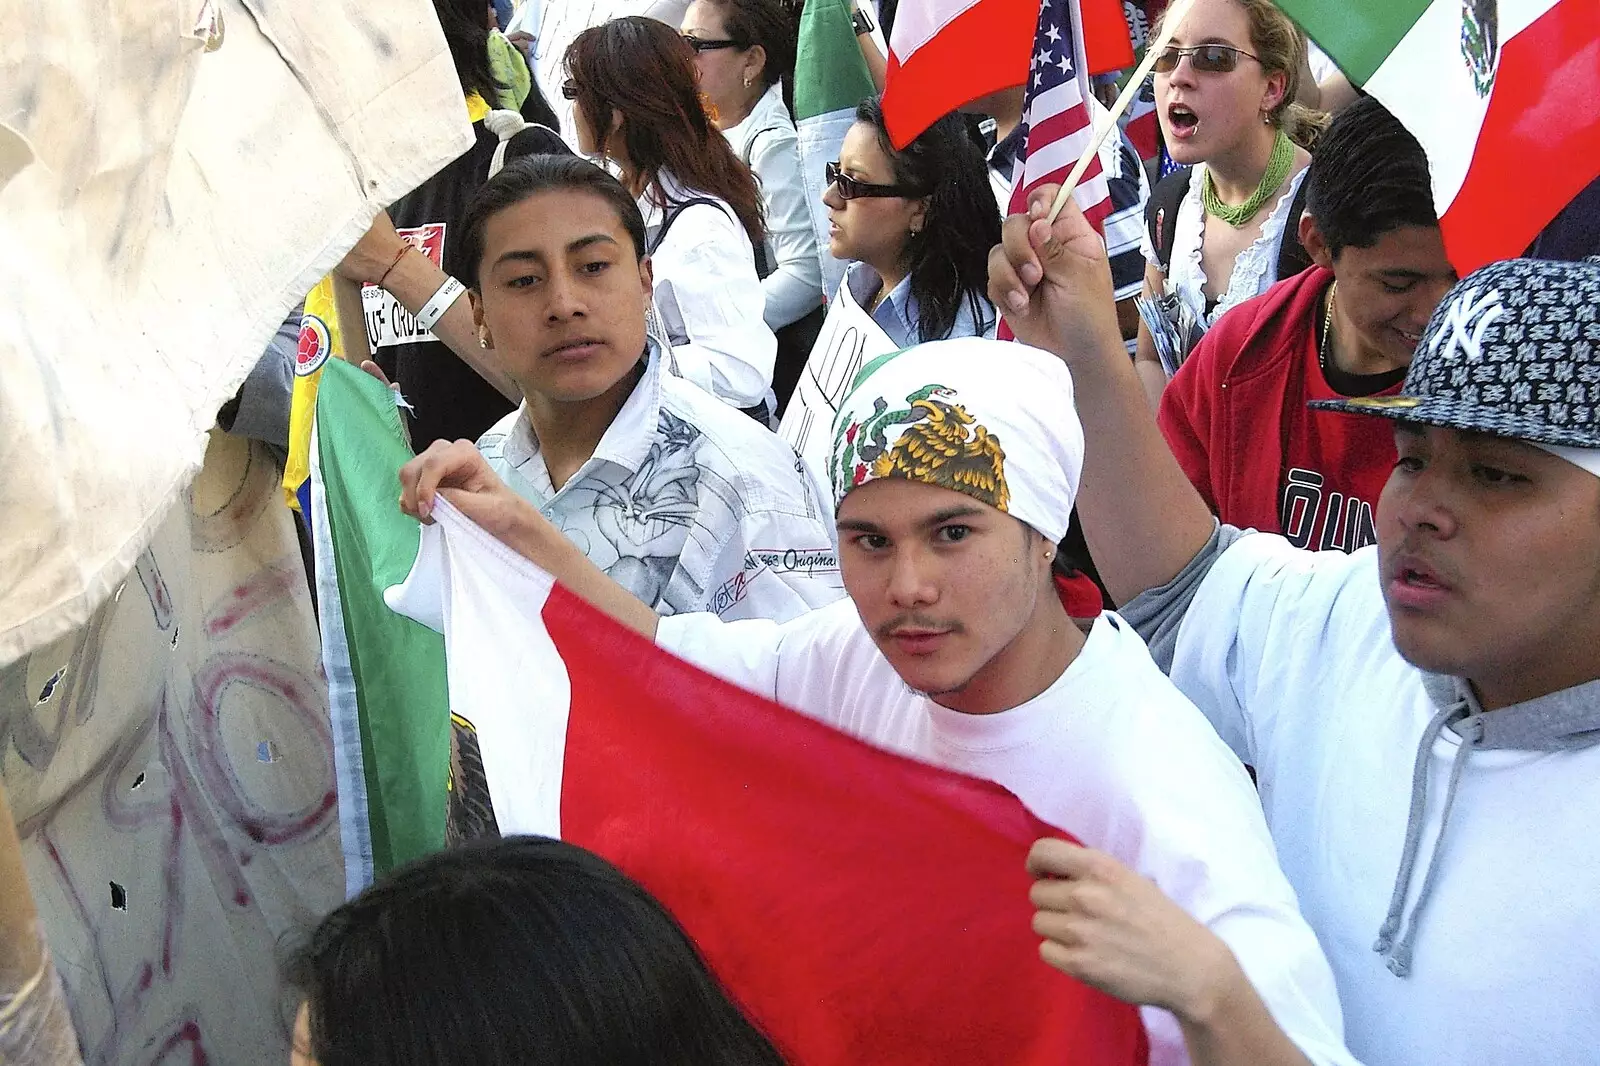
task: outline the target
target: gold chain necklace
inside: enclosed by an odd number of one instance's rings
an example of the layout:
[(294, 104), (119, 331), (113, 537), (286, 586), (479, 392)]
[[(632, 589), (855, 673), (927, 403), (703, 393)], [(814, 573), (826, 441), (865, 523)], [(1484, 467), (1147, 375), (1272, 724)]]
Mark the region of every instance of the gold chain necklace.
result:
[(1329, 367), (1328, 343), (1334, 311), (1337, 287), (1337, 279), (1330, 288), (1324, 314), (1324, 319), (1319, 346), (1319, 361), (1325, 375)]

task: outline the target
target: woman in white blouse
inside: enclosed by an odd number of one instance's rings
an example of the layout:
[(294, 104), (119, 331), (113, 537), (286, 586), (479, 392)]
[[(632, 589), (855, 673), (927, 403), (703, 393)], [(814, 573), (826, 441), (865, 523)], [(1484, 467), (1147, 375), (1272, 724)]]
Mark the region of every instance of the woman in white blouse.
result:
[[(1173, 225), (1166, 217), (1161, 184), (1153, 194), (1147, 245), (1146, 294), (1173, 291), (1206, 324), (1276, 283), (1282, 242), (1299, 240), (1289, 216), (1311, 157), (1304, 147), (1319, 128), (1312, 114), (1295, 103), (1307, 54), (1304, 37), (1270, 0), (1198, 0), (1156, 67), (1155, 84), (1158, 117), (1169, 155), (1190, 169), (1168, 176), (1162, 183), (1187, 182)], [(1137, 365), (1153, 404), (1157, 404), (1166, 379), (1149, 334), (1141, 324)], [(1169, 232), (1171, 247), (1158, 247)]]
[(762, 284), (765, 297), (765, 321), (778, 334), (779, 350), (774, 387), (780, 401), (787, 398), (822, 323), (823, 269), (808, 195), (803, 183), (797, 134), (786, 99), (792, 81), (797, 35), (793, 19), (778, 0), (696, 0), (688, 6), (681, 25), (684, 40), (694, 49), (701, 88), (714, 106), (713, 118), (736, 153), (756, 174), (766, 212), (767, 234)]
[(645, 215), (654, 275), (654, 306), (676, 372), (729, 404), (763, 418), (770, 417), (776, 338), (764, 320), (765, 300), (757, 270), (756, 251), (765, 241), (762, 205), (755, 179), (712, 123), (699, 94), (691, 50), (676, 31), (653, 19), (634, 16), (616, 19), (581, 32), (566, 52), (564, 96), (574, 102), (580, 150), (614, 164)]

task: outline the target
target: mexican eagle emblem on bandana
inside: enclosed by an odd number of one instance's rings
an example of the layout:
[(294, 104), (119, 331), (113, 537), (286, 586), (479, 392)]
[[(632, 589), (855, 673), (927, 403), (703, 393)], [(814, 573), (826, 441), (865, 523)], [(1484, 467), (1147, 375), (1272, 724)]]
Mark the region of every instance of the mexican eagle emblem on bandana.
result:
[(833, 473), (836, 500), (855, 487), (877, 478), (898, 477), (956, 491), (1006, 512), (1010, 497), (1004, 470), (1005, 455), (999, 440), (954, 400), (954, 391), (942, 385), (928, 385), (906, 396), (907, 407), (891, 410), (882, 397), (875, 400), (872, 413), (863, 419), (839, 426), (834, 446), (835, 466)]

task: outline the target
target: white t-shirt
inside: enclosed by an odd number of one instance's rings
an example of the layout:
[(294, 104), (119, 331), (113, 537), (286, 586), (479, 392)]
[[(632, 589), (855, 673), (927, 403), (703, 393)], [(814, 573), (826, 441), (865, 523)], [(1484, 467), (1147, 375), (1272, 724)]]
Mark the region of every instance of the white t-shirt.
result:
[[(1471, 1063), (1475, 1066), (1576, 1066), (1600, 1061), (1600, 797), (1600, 746), (1562, 753), (1482, 749), (1469, 753), (1451, 812), (1432, 896), (1422, 911), (1408, 978), (1395, 977), (1373, 947), (1388, 907), (1403, 849), (1418, 744), (1438, 708), (1424, 689), (1422, 673), (1399, 657), (1392, 640), (1373, 547), (1352, 554), (1299, 552), (1278, 536), (1252, 534), (1226, 549), (1202, 582), (1178, 632), (1172, 679), (1211, 719), (1225, 740), (1257, 770), (1262, 803), (1285, 871), (1336, 972), (1351, 1050), (1369, 1066)], [(1439, 816), (1460, 739), (1447, 728), (1430, 751), (1427, 819), (1407, 902), (1407, 919), (1438, 841)]]
[[(1352, 1062), (1341, 1043), (1341, 1021), (1330, 972), (1279, 868), (1248, 776), (1203, 719), (1156, 668), (1139, 637), (1115, 614), (1098, 619), (1082, 652), (1050, 688), (1021, 707), (980, 717), (951, 711), (910, 690), (875, 646), (851, 602), (844, 600), (784, 624), (756, 621), (724, 623), (704, 614), (662, 619), (657, 644), (713, 673), (887, 749), (999, 783), (1014, 792), (1036, 815), (1154, 880), (1167, 894), (1228, 943), (1281, 1026), (1316, 1064)], [(1145, 1008), (1154, 1066), (1188, 1062), (1178, 1024), (1167, 1011)]]
[(1328, 55), (1313, 42), (1308, 41), (1308, 64), (1314, 79), (1319, 84), (1336, 74), (1340, 73), (1338, 66)]

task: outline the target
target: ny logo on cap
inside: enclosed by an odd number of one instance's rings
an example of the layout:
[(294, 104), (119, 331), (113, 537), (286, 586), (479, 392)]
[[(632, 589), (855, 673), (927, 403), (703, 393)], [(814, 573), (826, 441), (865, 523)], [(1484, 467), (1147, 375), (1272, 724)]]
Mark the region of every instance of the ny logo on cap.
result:
[(1479, 299), (1479, 290), (1474, 287), (1462, 292), (1449, 306), (1435, 336), (1432, 348), (1433, 354), (1450, 361), (1462, 353), (1469, 362), (1481, 360), (1483, 339), (1488, 326), (1505, 313), (1499, 290), (1493, 289)]

